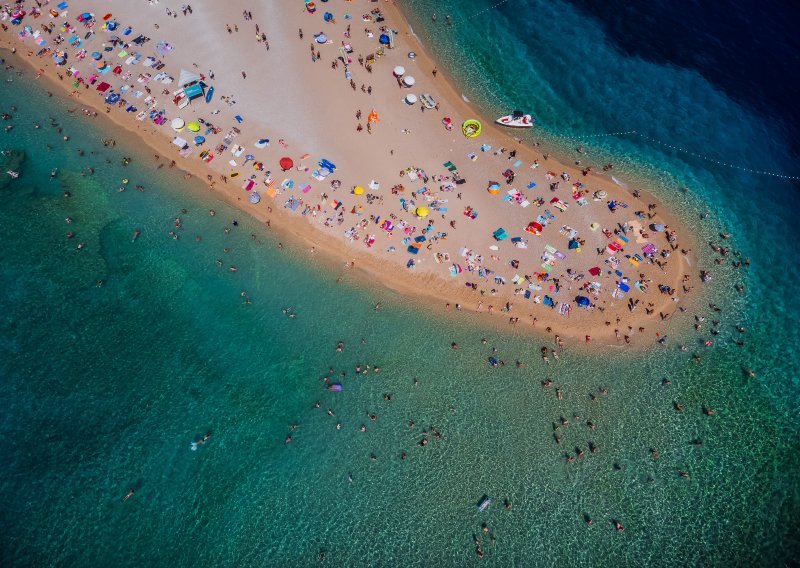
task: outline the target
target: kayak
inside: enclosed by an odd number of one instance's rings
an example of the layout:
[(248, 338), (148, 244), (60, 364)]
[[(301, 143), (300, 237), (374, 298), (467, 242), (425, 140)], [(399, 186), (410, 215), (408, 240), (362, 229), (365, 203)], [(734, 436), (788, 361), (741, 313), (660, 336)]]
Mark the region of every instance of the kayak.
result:
[(535, 122), (529, 114), (523, 114), (522, 111), (515, 110), (511, 114), (501, 117), (496, 120), (496, 123), (504, 126), (516, 128), (531, 128)]
[(214, 86), (210, 86), (207, 92), (206, 91), (205, 99), (206, 103), (210, 103), (214, 93)]

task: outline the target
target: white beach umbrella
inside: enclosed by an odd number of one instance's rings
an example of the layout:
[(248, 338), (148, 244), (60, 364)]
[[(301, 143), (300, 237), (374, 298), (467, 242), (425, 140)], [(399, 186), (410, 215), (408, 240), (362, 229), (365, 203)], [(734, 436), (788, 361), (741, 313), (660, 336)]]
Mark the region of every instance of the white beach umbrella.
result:
[(407, 104), (412, 105), (414, 104), (418, 101), (418, 97), (414, 94), (412, 93), (408, 93), (410, 94), (406, 95), (405, 100)]
[(415, 78), (412, 76), (408, 76), (404, 77), (403, 82), (406, 86), (410, 87), (414, 85), (415, 83)]
[(395, 76), (399, 77), (405, 74), (405, 68), (402, 66), (396, 66), (393, 72)]
[(180, 130), (185, 126), (185, 122), (182, 118), (176, 117), (176, 118), (172, 120), (171, 125), (174, 130)]

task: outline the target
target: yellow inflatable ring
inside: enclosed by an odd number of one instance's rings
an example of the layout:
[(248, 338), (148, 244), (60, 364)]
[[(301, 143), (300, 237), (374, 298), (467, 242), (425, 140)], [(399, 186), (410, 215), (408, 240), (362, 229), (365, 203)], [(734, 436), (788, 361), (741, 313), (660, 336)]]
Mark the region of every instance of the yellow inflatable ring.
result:
[(474, 119), (467, 119), (462, 125), (462, 132), (466, 137), (471, 138), (477, 137), (481, 132), (481, 126), (480, 122)]

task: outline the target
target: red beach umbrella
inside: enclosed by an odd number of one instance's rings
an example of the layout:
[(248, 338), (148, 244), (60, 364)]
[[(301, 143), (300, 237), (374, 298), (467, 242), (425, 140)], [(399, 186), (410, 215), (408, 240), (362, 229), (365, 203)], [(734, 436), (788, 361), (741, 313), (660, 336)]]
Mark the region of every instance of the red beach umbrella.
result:
[(284, 157), (280, 159), (279, 164), (283, 171), (287, 171), (293, 167), (293, 162), (291, 158), (287, 157)]

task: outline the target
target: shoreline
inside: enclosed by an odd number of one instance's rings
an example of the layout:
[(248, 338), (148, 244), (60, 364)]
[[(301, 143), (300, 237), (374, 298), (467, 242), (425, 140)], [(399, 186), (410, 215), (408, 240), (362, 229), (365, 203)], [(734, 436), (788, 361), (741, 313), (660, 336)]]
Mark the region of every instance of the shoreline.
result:
[[(278, 215), (261, 207), (252, 207), (238, 195), (221, 189), (223, 184), (211, 189), (204, 178), (209, 169), (201, 167), (202, 162), (189, 159), (183, 160), (176, 158), (176, 167), (190, 174), (213, 192), (214, 196), (266, 223), (281, 236), (314, 248), (332, 269), (344, 261), (356, 261), (356, 273), (366, 275), (370, 285), (374, 283), (387, 288), (401, 295), (421, 299), (438, 311), (446, 312), (443, 303), (463, 303), (464, 312), (476, 312), (474, 319), (491, 328), (509, 329), (503, 318), (487, 318), (477, 316), (478, 310), (472, 306), (478, 297), (474, 292), (466, 292), (440, 276), (430, 272), (411, 274), (397, 270), (396, 262), (351, 246), (341, 251), (341, 239), (330, 239), (321, 231), (305, 231), (309, 223), (300, 224), (300, 219), (284, 212)], [(163, 156), (171, 156), (173, 149), (167, 136), (153, 136), (158, 129), (152, 126), (146, 127), (121, 118), (126, 115), (119, 112), (106, 112), (106, 105), (101, 98), (75, 96), (69, 89), (46, 71), (43, 75), (50, 85), (59, 85), (65, 92), (65, 96), (110, 117), (113, 123), (144, 142)], [(587, 332), (585, 323), (565, 322), (555, 316), (543, 318), (534, 325), (526, 318), (520, 316), (520, 325), (513, 326), (515, 334), (519, 329), (540, 338), (556, 333), (568, 338), (583, 339), (584, 333), (591, 333), (593, 345), (620, 345), (609, 326), (603, 327), (596, 324)], [(477, 112), (464, 102), (451, 80), (442, 77), (435, 79), (436, 89), (446, 92), (441, 101), (456, 108), (453, 114), (475, 116)], [(396, 6), (386, 5), (387, 11), (399, 15), (398, 28), (406, 27), (401, 33), (419, 49), (419, 56), (414, 63), (424, 71), (425, 67), (434, 65), (416, 39), (402, 13)], [(496, 127), (490, 120), (484, 120), (485, 132), (501, 140), (515, 140), (512, 136)], [(671, 281), (676, 288), (681, 277), (697, 267), (694, 261), (690, 267), (682, 268)], [(681, 226), (670, 214), (659, 211), (660, 216), (671, 226)], [(20, 60), (27, 61), (34, 71), (39, 67), (35, 59), (18, 54)], [(501, 304), (506, 296), (486, 296), (487, 300)], [(575, 169), (548, 161), (547, 167), (569, 170)], [(519, 151), (531, 154), (541, 150), (522, 145)], [(671, 322), (656, 324), (661, 329), (670, 329), (677, 325)], [(653, 319), (632, 318), (650, 327)], [(630, 346), (640, 347), (651, 343), (634, 340)], [(41, 60), (42, 68), (49, 71), (53, 64)], [(508, 299), (518, 304), (522, 299), (512, 296)], [(544, 326), (553, 326), (553, 331), (545, 333)], [(7, 46), (16, 46), (19, 42), (11, 41)], [(693, 262), (697, 255), (689, 255)], [(695, 298), (700, 294), (692, 294), (689, 298)], [(31, 47), (23, 43), (23, 48)]]

